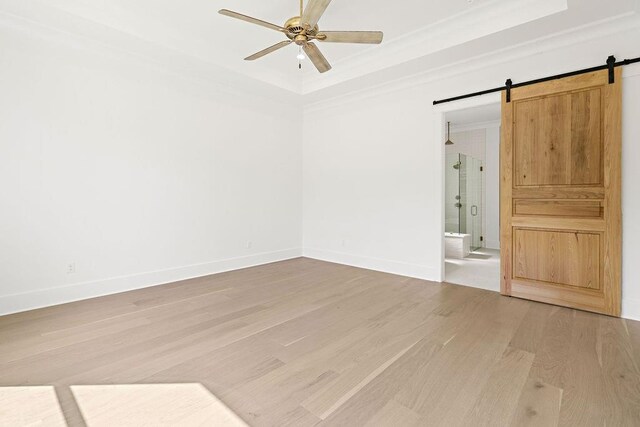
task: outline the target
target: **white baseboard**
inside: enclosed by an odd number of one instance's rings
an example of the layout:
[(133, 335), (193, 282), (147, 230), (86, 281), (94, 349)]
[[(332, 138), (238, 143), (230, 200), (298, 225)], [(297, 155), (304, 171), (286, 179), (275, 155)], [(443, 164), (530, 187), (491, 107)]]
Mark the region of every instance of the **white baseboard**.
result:
[(303, 248), (303, 256), (309, 258), (367, 269), (432, 281), (439, 282), (439, 271), (433, 268), (427, 266), (380, 259), (313, 248)]
[(234, 270), (295, 258), (302, 256), (302, 250), (298, 248), (251, 255), (243, 257), (219, 260), (201, 264), (193, 265), (158, 271), (75, 284), (13, 295), (0, 296), (0, 315), (4, 315), (81, 300), (133, 290)]
[[(296, 248), (253, 255), (170, 269), (76, 284), (19, 294), (0, 296), (0, 315), (5, 315), (45, 307), (138, 289), (255, 266), (304, 256), (310, 258), (426, 280), (439, 282), (438, 271), (427, 266), (391, 261), (311, 248)], [(640, 321), (640, 299), (622, 299), (622, 318)]]
[(622, 304), (622, 317), (626, 319), (640, 321), (640, 300), (636, 299), (623, 299)]

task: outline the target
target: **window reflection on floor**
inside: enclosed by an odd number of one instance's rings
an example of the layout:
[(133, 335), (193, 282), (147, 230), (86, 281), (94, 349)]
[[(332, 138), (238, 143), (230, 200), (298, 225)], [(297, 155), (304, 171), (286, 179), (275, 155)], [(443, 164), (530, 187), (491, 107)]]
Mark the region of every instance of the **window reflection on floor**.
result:
[(133, 385), (94, 385), (72, 386), (71, 389), (86, 422), (92, 426), (130, 426), (153, 425), (188, 426), (205, 425), (228, 426), (245, 426), (246, 424), (234, 413), (200, 384), (155, 384)]
[[(78, 385), (69, 387), (86, 424), (92, 427), (137, 426), (248, 426), (244, 421), (199, 383), (186, 384), (144, 384), (122, 385)], [(53, 386), (41, 387), (0, 387), (0, 426), (8, 425), (15, 427), (31, 425), (66, 426), (65, 419)]]
[(37, 386), (33, 387), (0, 387), (0, 425), (5, 426), (34, 426), (38, 425), (47, 426), (66, 426), (66, 422), (58, 401), (54, 387), (50, 386)]

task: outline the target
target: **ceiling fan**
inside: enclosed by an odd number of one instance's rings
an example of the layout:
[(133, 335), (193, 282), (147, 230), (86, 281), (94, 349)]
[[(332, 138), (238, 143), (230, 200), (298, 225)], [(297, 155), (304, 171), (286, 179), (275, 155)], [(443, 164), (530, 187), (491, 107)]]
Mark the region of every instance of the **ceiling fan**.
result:
[[(220, 14), (265, 27), (283, 33), (289, 39), (278, 43), (268, 48), (249, 56), (245, 60), (252, 61), (294, 43), (304, 51), (320, 73), (328, 72), (332, 67), (313, 41), (316, 40), (321, 42), (342, 43), (381, 44), (383, 37), (383, 33), (378, 31), (320, 31), (317, 24), (331, 0), (310, 0), (304, 9), (303, 0), (300, 0), (300, 15), (289, 19), (281, 26), (273, 24), (226, 9), (219, 10)], [(304, 56), (300, 53), (298, 58), (303, 60)]]

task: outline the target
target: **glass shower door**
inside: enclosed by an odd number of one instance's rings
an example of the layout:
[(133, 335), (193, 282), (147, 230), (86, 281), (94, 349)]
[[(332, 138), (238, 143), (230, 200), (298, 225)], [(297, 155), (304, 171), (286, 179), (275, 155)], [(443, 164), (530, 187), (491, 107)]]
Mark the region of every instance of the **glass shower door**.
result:
[(482, 170), (482, 162), (479, 160), (470, 156), (466, 156), (466, 162), (462, 165), (465, 169), (466, 181), (466, 210), (466, 229), (468, 234), (471, 234), (471, 249), (476, 250), (483, 246), (482, 237), (483, 216), (482, 201), (482, 185), (483, 181)]
[(451, 233), (461, 233), (460, 224), (460, 208), (461, 204), (460, 195), (460, 157), (459, 153), (447, 153), (446, 156), (445, 179), (446, 187), (445, 192), (446, 196), (445, 211), (445, 231)]
[(460, 153), (455, 152), (446, 154), (445, 225), (445, 232), (467, 234), (471, 235), (471, 250), (476, 250), (483, 246), (482, 237), (483, 231), (483, 181), (482, 162), (474, 157)]

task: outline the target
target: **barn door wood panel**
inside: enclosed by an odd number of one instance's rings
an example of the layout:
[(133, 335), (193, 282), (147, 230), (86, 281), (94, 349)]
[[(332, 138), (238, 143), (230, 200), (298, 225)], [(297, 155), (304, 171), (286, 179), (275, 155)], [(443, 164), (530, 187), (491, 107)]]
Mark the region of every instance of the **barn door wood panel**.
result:
[(501, 176), (501, 214), (502, 268), (501, 292), (506, 295), (617, 316), (621, 314), (621, 68), (615, 69), (615, 83), (610, 84), (607, 71), (600, 71), (513, 89), (510, 103), (503, 92), (502, 111)]

